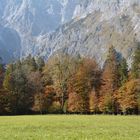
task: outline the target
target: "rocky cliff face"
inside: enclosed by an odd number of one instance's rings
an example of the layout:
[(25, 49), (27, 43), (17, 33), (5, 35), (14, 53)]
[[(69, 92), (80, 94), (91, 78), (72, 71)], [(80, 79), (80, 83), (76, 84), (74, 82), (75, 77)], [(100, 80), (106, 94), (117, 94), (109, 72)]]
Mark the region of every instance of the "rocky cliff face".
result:
[(110, 44), (112, 44), (116, 47), (118, 51), (122, 52), (129, 62), (131, 61), (131, 57), (133, 49), (135, 45), (135, 41), (140, 39), (140, 0), (75, 0), (12, 0), (1, 0), (0, 7), (0, 24), (5, 27), (15, 30), (20, 38), (21, 42), (21, 57), (28, 55), (30, 53), (34, 55), (40, 55), (45, 57), (46, 59), (54, 53), (60, 50), (68, 51), (69, 53), (74, 54), (80, 53), (82, 55), (86, 56), (95, 57), (102, 64), (106, 56), (106, 52)]
[(74, 20), (69, 23), (66, 24), (61, 27), (54, 33), (47, 37), (42, 38), (40, 42), (45, 42), (41, 45), (45, 47), (41, 50), (40, 55), (45, 56), (49, 56), (56, 52), (60, 50), (66, 51), (71, 54), (81, 54), (82, 56), (95, 57), (100, 64), (102, 65), (107, 55), (107, 50), (110, 45), (114, 45), (116, 48), (118, 52), (122, 53), (122, 54), (127, 60), (129, 64), (131, 64), (132, 58), (133, 50), (135, 47), (135, 42), (140, 41), (140, 1), (132, 1), (128, 2), (130, 1), (112, 1), (108, 2), (104, 0), (104, 2), (95, 1), (93, 11), (89, 11), (92, 13), (85, 16), (81, 15), (80, 19), (75, 18)]
[[(0, 24), (6, 28), (10, 28), (16, 31), (18, 34), (21, 40), (21, 45), (22, 47), (21, 52), (21, 56), (25, 56), (29, 54), (29, 53), (34, 54), (35, 54), (40, 50), (41, 50), (42, 45), (37, 43), (37, 42), (40, 38), (41, 35), (47, 34), (53, 31), (64, 23), (68, 22), (73, 18), (75, 17), (77, 13), (75, 12), (76, 8), (81, 2), (81, 0), (30, 0), (1, 0), (0, 3)], [(0, 45), (1, 49), (3, 49), (2, 45), (1, 47)], [(17, 47), (18, 49), (18, 46), (14, 46)]]

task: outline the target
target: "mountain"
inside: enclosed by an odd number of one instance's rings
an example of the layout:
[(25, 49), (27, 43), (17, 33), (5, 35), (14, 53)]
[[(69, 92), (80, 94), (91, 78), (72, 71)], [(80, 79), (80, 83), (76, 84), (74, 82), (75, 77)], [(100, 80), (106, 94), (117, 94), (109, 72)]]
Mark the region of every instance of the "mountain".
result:
[(6, 63), (13, 61), (18, 58), (20, 58), (21, 42), (20, 38), (18, 34), (15, 30), (1, 26), (0, 27), (0, 55), (2, 58), (5, 64)]
[(42, 44), (43, 48), (40, 52), (40, 56), (41, 55), (45, 57), (51, 56), (55, 52), (62, 50), (67, 52), (71, 54), (81, 54), (82, 56), (95, 57), (98, 62), (102, 65), (106, 58), (108, 49), (112, 44), (126, 59), (130, 65), (132, 61), (133, 51), (136, 45), (136, 41), (140, 41), (140, 1), (118, 1), (111, 0), (110, 2), (101, 2), (94, 1), (93, 11), (85, 16), (82, 15), (80, 18), (75, 18), (70, 22), (65, 24), (59, 28), (53, 33), (47, 37), (45, 36), (40, 40), (40, 44)]
[[(0, 0), (0, 24), (6, 28), (9, 28), (16, 31), (21, 40), (21, 57), (26, 56), (30, 53), (35, 55), (38, 50), (40, 50), (41, 44), (37, 44), (37, 41), (40, 37), (41, 36), (52, 32), (64, 23), (68, 22), (73, 18), (76, 16), (76, 11), (75, 13), (76, 8), (81, 2), (81, 0), (30, 0)], [(6, 51), (3, 49), (3, 45), (0, 45), (1, 51)], [(14, 46), (18, 49), (20, 46)]]
[[(11, 29), (16, 32), (17, 36), (19, 36), (19, 40), (15, 38), (15, 42), (17, 41), (21, 40), (20, 43), (15, 45), (17, 49), (21, 48), (20, 53), (20, 57), (24, 57), (30, 54), (37, 56), (38, 55), (45, 57), (46, 59), (57, 51), (62, 50), (66, 51), (72, 54), (80, 53), (82, 55), (86, 56), (95, 57), (102, 64), (106, 56), (106, 52), (110, 44), (113, 44), (120, 53), (121, 51), (130, 63), (131, 61), (133, 49), (135, 45), (135, 41), (139, 41), (140, 37), (140, 0), (100, 0), (35, 0), (1, 0), (0, 7), (0, 24), (5, 28)], [(2, 46), (0, 44), (0, 49), (4, 51)], [(16, 52), (15, 50), (11, 50), (12, 54)]]

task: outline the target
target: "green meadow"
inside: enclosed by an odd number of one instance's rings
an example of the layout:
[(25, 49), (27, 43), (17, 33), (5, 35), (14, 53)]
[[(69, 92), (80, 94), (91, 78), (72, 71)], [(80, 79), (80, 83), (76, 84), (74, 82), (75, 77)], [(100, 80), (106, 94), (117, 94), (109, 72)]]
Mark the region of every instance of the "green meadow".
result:
[(112, 116), (94, 115), (89, 116), (83, 115), (48, 115), (44, 116), (22, 116), (0, 117), (0, 140), (140, 140), (140, 116)]

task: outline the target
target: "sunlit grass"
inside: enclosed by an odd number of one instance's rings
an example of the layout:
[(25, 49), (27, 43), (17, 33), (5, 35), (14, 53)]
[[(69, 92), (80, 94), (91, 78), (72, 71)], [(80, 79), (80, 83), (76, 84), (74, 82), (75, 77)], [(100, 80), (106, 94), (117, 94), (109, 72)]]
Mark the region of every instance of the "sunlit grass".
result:
[(140, 117), (138, 116), (98, 116), (100, 115), (94, 116), (88, 116), (82, 115), (84, 116), (78, 115), (48, 115), (46, 116), (26, 116), (4, 117), (0, 117), (0, 140), (140, 140)]

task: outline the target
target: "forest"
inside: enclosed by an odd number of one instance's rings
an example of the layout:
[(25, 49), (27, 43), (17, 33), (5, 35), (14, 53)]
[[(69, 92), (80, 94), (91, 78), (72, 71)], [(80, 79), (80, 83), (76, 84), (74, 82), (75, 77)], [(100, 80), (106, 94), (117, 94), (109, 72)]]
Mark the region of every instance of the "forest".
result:
[(30, 55), (24, 59), (5, 65), (0, 60), (0, 115), (8, 115), (31, 114), (116, 114), (114, 115), (120, 114), (124, 115), (131, 114), (140, 114), (140, 43), (138, 43), (133, 55), (133, 61), (130, 68), (125, 58), (118, 52), (117, 52), (113, 46), (109, 47), (107, 59), (106, 59), (103, 68), (96, 62), (96, 59), (84, 57), (79, 56), (81, 55), (73, 56), (66, 53), (61, 52), (56, 55), (51, 56), (46, 64), (42, 57), (35, 58)]

